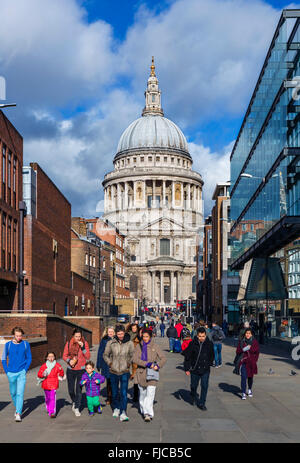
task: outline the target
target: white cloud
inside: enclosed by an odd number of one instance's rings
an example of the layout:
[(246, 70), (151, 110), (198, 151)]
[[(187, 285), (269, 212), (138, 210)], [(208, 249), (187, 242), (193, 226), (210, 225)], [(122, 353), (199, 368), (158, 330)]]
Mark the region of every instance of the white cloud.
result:
[(203, 194), (205, 210), (205, 216), (209, 215), (214, 204), (212, 196), (217, 183), (226, 182), (230, 180), (230, 156), (234, 143), (234, 141), (219, 152), (212, 152), (209, 147), (193, 143), (189, 143), (190, 154), (191, 154), (194, 162), (193, 165), (193, 169), (201, 173), (204, 183)]

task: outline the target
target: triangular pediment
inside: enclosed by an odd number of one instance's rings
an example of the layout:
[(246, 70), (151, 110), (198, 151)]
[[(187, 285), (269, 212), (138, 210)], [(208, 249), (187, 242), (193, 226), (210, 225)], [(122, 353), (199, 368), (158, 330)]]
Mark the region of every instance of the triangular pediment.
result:
[(143, 232), (150, 230), (148, 231), (159, 231), (163, 230), (170, 231), (168, 230), (175, 231), (186, 231), (187, 229), (184, 225), (177, 222), (172, 219), (165, 217), (161, 217), (151, 222), (146, 224), (145, 226), (140, 229)]

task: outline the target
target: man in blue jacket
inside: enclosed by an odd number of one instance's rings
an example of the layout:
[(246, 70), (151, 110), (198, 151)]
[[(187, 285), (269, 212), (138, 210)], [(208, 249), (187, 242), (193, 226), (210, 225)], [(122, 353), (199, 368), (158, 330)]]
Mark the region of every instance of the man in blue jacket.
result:
[(2, 362), (3, 368), (7, 376), (9, 383), (10, 393), (16, 409), (15, 416), (15, 422), (21, 422), (21, 416), (23, 407), (25, 384), (26, 386), (26, 374), (30, 366), (32, 359), (29, 342), (21, 340), (25, 332), (20, 327), (16, 327), (11, 331), (14, 337), (12, 341), (10, 341), (5, 344), (2, 356)]

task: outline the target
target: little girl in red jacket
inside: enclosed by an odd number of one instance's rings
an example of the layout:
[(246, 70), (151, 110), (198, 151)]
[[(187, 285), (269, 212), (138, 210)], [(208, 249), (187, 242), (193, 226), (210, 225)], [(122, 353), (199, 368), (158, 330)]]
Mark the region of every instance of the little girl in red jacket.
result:
[(56, 418), (56, 391), (59, 386), (59, 380), (65, 379), (64, 371), (60, 364), (56, 362), (56, 356), (54, 352), (48, 352), (45, 359), (47, 361), (41, 366), (37, 376), (38, 376), (38, 384), (42, 383), (42, 387), (45, 393), (45, 400), (46, 408), (50, 418)]

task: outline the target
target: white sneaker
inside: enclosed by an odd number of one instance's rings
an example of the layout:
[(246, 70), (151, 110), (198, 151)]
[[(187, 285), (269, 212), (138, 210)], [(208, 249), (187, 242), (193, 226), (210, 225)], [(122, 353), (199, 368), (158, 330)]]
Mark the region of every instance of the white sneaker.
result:
[(72, 406), (72, 410), (74, 413), (75, 409), (75, 404), (73, 401)]
[(253, 397), (253, 394), (251, 389), (249, 389), (248, 392), (248, 397)]
[(22, 421), (21, 416), (20, 414), (16, 413), (15, 414), (15, 421), (17, 422), (21, 422)]
[(242, 400), (246, 400), (246, 394), (244, 393), (242, 393)]
[(120, 413), (120, 410), (116, 408), (115, 410), (114, 408), (113, 417), (115, 418), (119, 417)]
[(129, 421), (129, 419), (125, 412), (123, 412), (120, 416), (120, 421)]
[(78, 411), (80, 410), (75, 408), (74, 411), (76, 417), (80, 417), (81, 415), (80, 411)]

